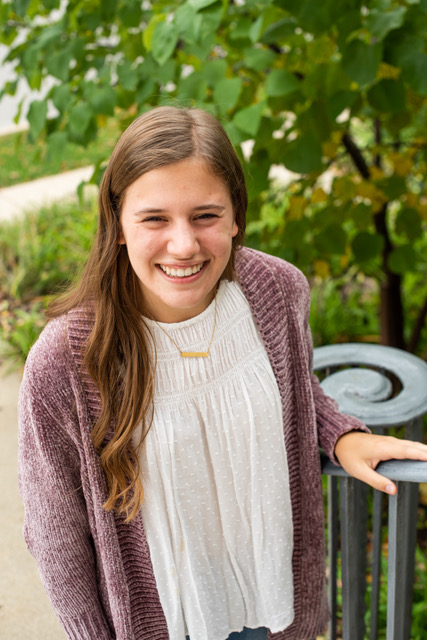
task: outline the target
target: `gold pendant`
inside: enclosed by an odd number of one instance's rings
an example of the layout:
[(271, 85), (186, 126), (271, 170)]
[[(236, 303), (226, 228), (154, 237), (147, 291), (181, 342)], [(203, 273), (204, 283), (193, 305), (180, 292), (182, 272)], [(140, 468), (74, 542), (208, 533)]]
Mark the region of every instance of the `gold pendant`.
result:
[(205, 358), (208, 357), (209, 353), (207, 352), (181, 352), (181, 357), (187, 358), (192, 357), (201, 357)]

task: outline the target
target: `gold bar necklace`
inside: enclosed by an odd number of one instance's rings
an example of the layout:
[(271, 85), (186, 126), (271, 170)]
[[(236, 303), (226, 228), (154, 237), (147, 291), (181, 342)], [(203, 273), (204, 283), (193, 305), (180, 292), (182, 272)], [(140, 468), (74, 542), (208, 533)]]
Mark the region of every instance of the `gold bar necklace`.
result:
[(161, 325), (157, 321), (152, 318), (158, 326), (165, 334), (178, 350), (181, 357), (186, 358), (191, 358), (195, 357), (208, 358), (210, 350), (214, 337), (216, 327), (217, 309), (217, 292), (216, 290), (214, 301), (214, 318), (213, 329), (210, 341), (208, 347), (207, 351), (199, 352), (182, 351), (175, 341)]

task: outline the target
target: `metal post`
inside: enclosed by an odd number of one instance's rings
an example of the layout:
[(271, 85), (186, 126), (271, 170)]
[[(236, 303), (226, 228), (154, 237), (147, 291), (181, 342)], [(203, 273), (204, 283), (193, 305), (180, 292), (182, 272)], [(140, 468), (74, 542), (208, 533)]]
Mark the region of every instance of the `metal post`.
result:
[(329, 627), (329, 640), (336, 640), (337, 636), (336, 621), (337, 623), (337, 566), (338, 544), (338, 479), (335, 477), (328, 477), (328, 547), (329, 569), (329, 602), (331, 617)]
[(399, 482), (397, 495), (389, 498), (389, 532), (388, 555), (388, 579), (387, 602), (387, 640), (403, 640), (405, 637), (405, 628), (408, 626), (405, 618), (405, 585), (402, 579), (405, 561), (402, 551), (406, 535), (405, 530), (405, 523), (403, 518), (407, 502), (407, 493), (409, 486), (407, 483)]
[(365, 491), (360, 482), (352, 478), (341, 478), (340, 487), (341, 554), (342, 566), (342, 602), (343, 640), (363, 640), (365, 627), (364, 623), (365, 601), (364, 603), (366, 560), (366, 508), (364, 502)]

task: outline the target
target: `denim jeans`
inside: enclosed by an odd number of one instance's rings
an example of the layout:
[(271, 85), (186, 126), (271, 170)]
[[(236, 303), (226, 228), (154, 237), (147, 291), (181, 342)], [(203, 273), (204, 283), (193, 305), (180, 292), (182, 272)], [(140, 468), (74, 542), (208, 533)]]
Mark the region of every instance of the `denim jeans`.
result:
[[(245, 627), (242, 631), (238, 632), (234, 632), (230, 634), (227, 640), (267, 640), (267, 636), (268, 630), (264, 627), (256, 629), (250, 629)], [(186, 640), (190, 640), (190, 636), (186, 636)]]

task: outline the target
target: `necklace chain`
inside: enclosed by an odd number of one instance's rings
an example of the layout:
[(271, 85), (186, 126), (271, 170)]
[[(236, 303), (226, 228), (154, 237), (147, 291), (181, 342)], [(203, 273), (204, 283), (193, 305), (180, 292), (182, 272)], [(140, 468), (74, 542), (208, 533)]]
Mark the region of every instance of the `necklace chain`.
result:
[(214, 306), (214, 318), (213, 329), (210, 341), (206, 352), (190, 352), (182, 351), (178, 345), (175, 341), (161, 325), (153, 318), (152, 318), (157, 325), (164, 333), (174, 345), (178, 350), (181, 356), (186, 358), (191, 357), (208, 357), (212, 343), (214, 338), (216, 326), (217, 310), (217, 296), (215, 291)]

